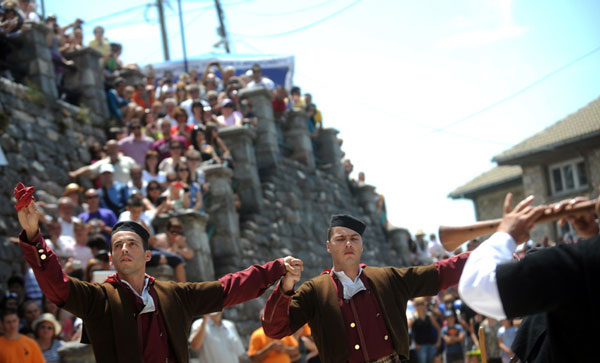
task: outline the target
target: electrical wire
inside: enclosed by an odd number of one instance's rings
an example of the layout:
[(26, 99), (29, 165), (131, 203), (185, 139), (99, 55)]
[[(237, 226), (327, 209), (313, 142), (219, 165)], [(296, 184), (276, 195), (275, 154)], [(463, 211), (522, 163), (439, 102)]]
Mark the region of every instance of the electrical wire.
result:
[(270, 38), (284, 36), (299, 32), (307, 29), (322, 23), (344, 12), (358, 4), (361, 0), (356, 0), (348, 5), (333, 13), (312, 23), (306, 25), (301, 27), (284, 32), (271, 34), (261, 35), (254, 35), (238, 34), (232, 33), (230, 34), (238, 37), (251, 38)]
[(429, 134), (423, 135), (425, 136), (442, 131), (446, 129), (459, 124), (474, 117), (486, 112), (492, 109), (513, 99), (550, 78), (592, 55), (600, 51), (600, 45), (594, 49), (561, 66), (513, 93), (493, 103), (441, 127), (434, 129)]

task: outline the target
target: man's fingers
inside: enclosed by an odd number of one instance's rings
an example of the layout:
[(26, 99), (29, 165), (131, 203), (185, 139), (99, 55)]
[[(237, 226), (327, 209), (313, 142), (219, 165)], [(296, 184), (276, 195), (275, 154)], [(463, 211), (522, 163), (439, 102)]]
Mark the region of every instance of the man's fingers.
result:
[(507, 214), (511, 212), (512, 208), (512, 203), (513, 197), (512, 193), (507, 193), (507, 195), (505, 197), (503, 208), (504, 214)]
[(533, 195), (531, 195), (529, 196), (517, 204), (513, 211), (516, 212), (520, 212), (522, 211), (530, 205), (534, 200), (535, 199)]

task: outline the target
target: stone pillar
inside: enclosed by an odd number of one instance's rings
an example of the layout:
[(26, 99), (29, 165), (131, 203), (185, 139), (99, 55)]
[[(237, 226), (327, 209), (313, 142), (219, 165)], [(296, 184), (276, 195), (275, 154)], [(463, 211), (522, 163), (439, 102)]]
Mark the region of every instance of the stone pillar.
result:
[(219, 277), (227, 273), (239, 270), (236, 260), (241, 254), (239, 224), (238, 216), (234, 206), (233, 191), (231, 187), (232, 170), (220, 165), (211, 165), (203, 168), (206, 182), (210, 185), (206, 203), (206, 209), (209, 215), (209, 228), (214, 229), (211, 236), (210, 243), (212, 251), (214, 267), (216, 276)]
[(327, 165), (330, 174), (341, 180), (345, 180), (346, 177), (343, 166), (341, 161), (342, 157), (342, 152), (337, 138), (338, 130), (330, 128), (320, 129), (316, 142), (317, 156), (318, 160), (323, 167), (324, 170)]
[(194, 252), (194, 256), (185, 263), (186, 277), (188, 281), (211, 281), (215, 279), (215, 275), (210, 245), (206, 231), (207, 223), (209, 218), (206, 213), (195, 211), (188, 209), (161, 215), (156, 217), (153, 223), (157, 230), (164, 231), (168, 222), (169, 218), (176, 217), (181, 221), (184, 227), (183, 233), (186, 238), (186, 243)]
[(306, 165), (311, 169), (314, 169), (315, 165), (312, 143), (307, 124), (308, 120), (307, 114), (303, 111), (297, 111), (296, 110), (287, 112), (284, 130), (284, 142), (292, 148), (292, 153), (290, 156), (291, 159), (296, 160)]
[(145, 78), (144, 74), (140, 71), (133, 69), (126, 68), (119, 71), (119, 76), (123, 78), (125, 80), (125, 84), (129, 86), (134, 86), (137, 84), (145, 84)]
[(67, 342), (62, 346), (57, 351), (60, 356), (63, 363), (91, 363), (95, 362), (95, 358), (93, 352), (91, 344), (85, 344), (77, 342)]
[(236, 183), (235, 189), (241, 203), (241, 214), (254, 213), (258, 213), (262, 205), (263, 196), (258, 171), (257, 164), (253, 142), (256, 136), (255, 130), (245, 127), (234, 126), (221, 129), (219, 135), (230, 151), (235, 165), (233, 173), (233, 177)]
[(50, 51), (47, 40), (47, 35), (51, 29), (43, 23), (27, 21), (23, 26), (24, 30), (15, 40), (22, 43), (20, 48), (13, 52), (9, 56), (8, 61), (16, 65), (26, 73), (26, 80), (36, 87), (48, 97), (54, 99), (58, 97), (58, 93), (56, 85), (56, 77)]
[(71, 52), (65, 55), (65, 58), (74, 61), (76, 69), (67, 69), (64, 76), (64, 87), (77, 96), (80, 105), (88, 107), (90, 110), (103, 118), (109, 118), (109, 113), (104, 85), (104, 80), (102, 70), (100, 69), (99, 60), (102, 56), (98, 51), (88, 47)]
[(370, 216), (378, 224), (377, 213), (377, 208), (375, 196), (375, 187), (371, 185), (365, 184), (357, 187), (357, 194), (359, 203), (363, 208), (366, 214)]
[(240, 95), (241, 98), (246, 98), (252, 103), (252, 109), (258, 120), (256, 143), (256, 157), (259, 170), (262, 171), (274, 168), (278, 165), (280, 155), (277, 134), (277, 129), (274, 118), (270, 93), (263, 87), (258, 87), (254, 88), (241, 90)]
[(411, 265), (410, 256), (409, 241), (408, 243), (409, 235), (406, 229), (399, 228), (395, 228), (395, 227), (388, 230), (388, 241), (390, 242), (392, 249), (394, 249), (399, 257), (399, 261), (393, 264), (395, 266), (406, 267)]

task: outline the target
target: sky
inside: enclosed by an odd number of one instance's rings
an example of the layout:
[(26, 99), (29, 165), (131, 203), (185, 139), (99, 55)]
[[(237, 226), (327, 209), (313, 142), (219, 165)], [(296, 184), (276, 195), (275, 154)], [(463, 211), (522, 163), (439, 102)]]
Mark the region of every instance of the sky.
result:
[[(494, 156), (560, 120), (600, 96), (600, 2), (593, 0), (516, 1), (506, 0), (403, 1), (399, 0), (307, 0), (300, 2), (269, 0), (221, 0), (233, 53), (295, 55), (294, 83), (310, 93), (324, 117), (324, 126), (338, 129), (343, 140), (343, 150), (354, 165), (353, 178), (360, 171), (365, 171), (367, 183), (374, 185), (385, 197), (390, 223), (413, 232), (421, 228), (427, 233), (436, 233), (439, 225), (468, 225), (476, 220), (471, 200), (453, 200), (446, 197), (452, 191), (495, 166), (491, 161)], [(85, 1), (45, 0), (45, 12), (57, 14), (60, 26), (79, 18), (84, 20), (84, 43), (93, 39), (92, 30), (95, 25), (105, 26), (107, 39), (124, 44), (123, 62), (143, 65), (164, 61), (156, 8), (151, 0), (121, 0)], [(216, 49), (218, 20), (213, 0), (182, 0), (183, 19), (188, 59), (211, 52), (224, 53), (222, 48)], [(171, 60), (183, 58), (176, 0), (165, 7)]]

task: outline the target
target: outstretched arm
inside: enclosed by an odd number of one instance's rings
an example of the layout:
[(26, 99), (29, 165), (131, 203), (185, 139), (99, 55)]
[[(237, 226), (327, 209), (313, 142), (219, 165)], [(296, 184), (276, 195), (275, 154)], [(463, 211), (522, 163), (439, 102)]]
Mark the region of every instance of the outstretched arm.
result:
[(496, 273), (497, 265), (511, 261), (517, 244), (526, 242), (529, 238), (529, 233), (535, 222), (544, 213), (544, 206), (532, 207), (531, 203), (535, 200), (533, 196), (528, 197), (517, 205), (513, 211), (512, 206), (512, 194), (508, 193), (505, 199), (504, 206), (504, 216), (495, 234), (473, 251), (466, 264), (459, 282), (459, 292), (464, 302), (476, 311), (500, 320), (506, 317), (498, 289)]

